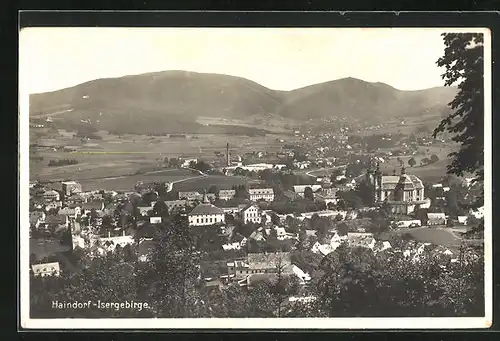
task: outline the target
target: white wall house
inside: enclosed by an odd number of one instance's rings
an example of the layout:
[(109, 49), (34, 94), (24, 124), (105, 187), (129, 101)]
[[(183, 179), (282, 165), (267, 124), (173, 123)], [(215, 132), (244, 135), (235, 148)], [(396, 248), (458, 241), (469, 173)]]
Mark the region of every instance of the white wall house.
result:
[(261, 214), (260, 210), (258, 206), (253, 204), (248, 204), (241, 212), (242, 221), (246, 224), (251, 222), (254, 223), (260, 223), (261, 221)]
[(221, 200), (230, 200), (235, 197), (236, 191), (234, 190), (220, 190), (218, 194), (218, 198)]
[(195, 207), (188, 215), (189, 226), (206, 226), (225, 223), (225, 214), (223, 210), (211, 204), (203, 203)]
[(51, 262), (53, 263), (48, 263), (36, 264), (32, 265), (32, 271), (35, 276), (39, 276), (43, 277), (48, 276), (59, 276), (60, 274), (60, 269), (59, 262)]
[(250, 189), (248, 190), (249, 196), (251, 201), (265, 200), (266, 201), (273, 201), (274, 199), (274, 190), (271, 188), (260, 188), (258, 189)]

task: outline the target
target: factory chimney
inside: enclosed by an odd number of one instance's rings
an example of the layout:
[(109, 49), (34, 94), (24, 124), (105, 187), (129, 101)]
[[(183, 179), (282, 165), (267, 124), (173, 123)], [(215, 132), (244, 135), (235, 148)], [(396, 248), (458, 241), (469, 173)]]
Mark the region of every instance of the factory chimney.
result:
[(230, 162), (229, 147), (229, 143), (227, 143), (226, 150), (226, 165), (229, 166), (230, 166)]

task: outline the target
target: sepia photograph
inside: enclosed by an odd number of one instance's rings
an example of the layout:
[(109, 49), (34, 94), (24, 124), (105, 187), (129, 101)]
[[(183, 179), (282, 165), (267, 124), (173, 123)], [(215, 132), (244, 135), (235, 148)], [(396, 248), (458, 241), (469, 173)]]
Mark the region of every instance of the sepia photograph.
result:
[(22, 328), (117, 328), (178, 328), (307, 329), (348, 328), (489, 328), (492, 322), (491, 36), (487, 28), (320, 28), (30, 27), (19, 30), (20, 259), (20, 311)]

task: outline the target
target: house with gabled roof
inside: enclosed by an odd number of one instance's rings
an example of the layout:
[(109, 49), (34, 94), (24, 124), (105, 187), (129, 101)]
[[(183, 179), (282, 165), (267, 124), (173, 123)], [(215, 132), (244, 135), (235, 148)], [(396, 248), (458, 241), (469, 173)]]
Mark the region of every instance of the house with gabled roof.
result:
[(57, 231), (68, 227), (69, 225), (69, 221), (68, 216), (62, 215), (47, 215), (44, 222), (44, 227), (46, 230), (50, 230)]
[(242, 221), (246, 224), (251, 222), (252, 223), (257, 223), (257, 224), (261, 222), (261, 216), (260, 209), (257, 205), (253, 204), (248, 204), (241, 210), (240, 215)]
[(246, 260), (242, 261), (240, 260), (228, 263), (228, 274), (233, 275), (237, 278), (245, 278), (249, 275), (260, 274), (278, 273), (278, 266), (284, 275), (289, 275), (293, 274), (293, 271), (291, 259), (291, 254), (288, 252), (277, 252), (275, 253), (249, 253)]
[(200, 226), (219, 225), (225, 223), (225, 215), (223, 210), (209, 203), (207, 198), (205, 198), (204, 202), (196, 206), (188, 215), (188, 221), (190, 226)]
[(427, 223), (429, 226), (438, 225), (446, 225), (448, 220), (445, 213), (427, 213)]

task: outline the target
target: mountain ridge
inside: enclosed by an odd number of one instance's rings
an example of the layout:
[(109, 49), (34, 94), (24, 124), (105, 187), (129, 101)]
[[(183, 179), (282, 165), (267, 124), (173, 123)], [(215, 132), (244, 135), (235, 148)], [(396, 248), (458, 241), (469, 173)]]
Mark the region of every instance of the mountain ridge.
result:
[(447, 105), (453, 98), (456, 93), (456, 88), (442, 87), (410, 91), (400, 90), (381, 82), (373, 83), (350, 77), (315, 84), (289, 91), (273, 90), (245, 78), (227, 75), (176, 70), (170, 70), (111, 78), (104, 78), (91, 81), (60, 90), (30, 95), (30, 117), (57, 115), (57, 119), (62, 121), (77, 122), (84, 120), (98, 121), (103, 131), (115, 126), (143, 131), (150, 129), (166, 131), (172, 130), (183, 130), (182, 125), (197, 127), (196, 118), (201, 116), (240, 119), (271, 114), (284, 118), (300, 120), (326, 118), (334, 116), (347, 117), (362, 120), (381, 120), (432, 113), (439, 117), (448, 110)]

